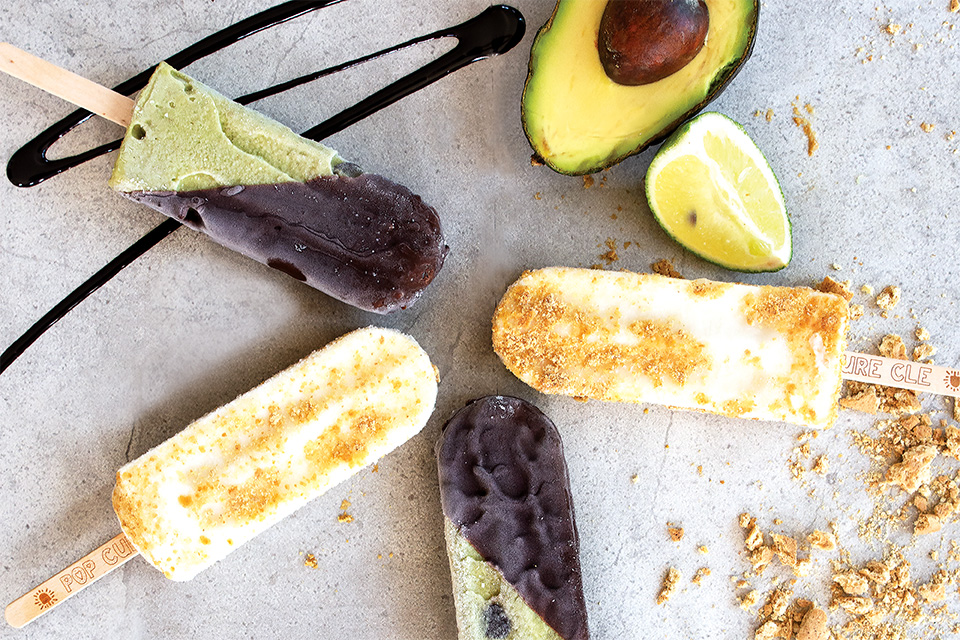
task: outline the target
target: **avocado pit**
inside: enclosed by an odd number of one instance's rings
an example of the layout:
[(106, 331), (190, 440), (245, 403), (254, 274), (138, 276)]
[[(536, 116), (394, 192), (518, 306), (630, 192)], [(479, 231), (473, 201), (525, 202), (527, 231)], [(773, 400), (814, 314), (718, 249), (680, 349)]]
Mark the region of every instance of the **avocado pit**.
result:
[(709, 26), (709, 15), (705, 0), (610, 0), (604, 10), (600, 24), (597, 45), (601, 63), (607, 76), (617, 84), (635, 86), (653, 83), (675, 73), (692, 61), (704, 46)]

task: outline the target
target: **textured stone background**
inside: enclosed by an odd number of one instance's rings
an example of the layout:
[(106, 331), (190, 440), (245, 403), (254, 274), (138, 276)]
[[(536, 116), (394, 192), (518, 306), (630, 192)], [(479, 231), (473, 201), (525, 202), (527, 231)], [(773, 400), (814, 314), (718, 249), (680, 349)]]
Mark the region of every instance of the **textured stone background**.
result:
[[(803, 484), (792, 479), (786, 463), (800, 428), (543, 396), (511, 377), (490, 349), (490, 316), (501, 293), (523, 269), (559, 264), (584, 267), (599, 262), (606, 239), (632, 243), (611, 267), (643, 271), (660, 258), (671, 258), (684, 276), (788, 285), (810, 285), (829, 275), (861, 284), (902, 286), (903, 302), (887, 320), (865, 295), (867, 314), (851, 330), (851, 347), (870, 351), (885, 332), (911, 333), (918, 323), (930, 329), (940, 365), (960, 366), (957, 245), (960, 240), (960, 139), (945, 139), (960, 123), (955, 97), (960, 93), (960, 14), (948, 12), (948, 0), (870, 4), (843, 0), (816, 6), (778, 1), (763, 5), (754, 56), (713, 107), (743, 123), (778, 173), (792, 215), (795, 247), (793, 263), (780, 273), (744, 277), (707, 264), (675, 246), (651, 220), (640, 184), (653, 150), (605, 172), (603, 189), (532, 166), (519, 121), (519, 103), (532, 37), (553, 9), (548, 0), (518, 0), (529, 26), (524, 40), (512, 52), (461, 71), (327, 140), (345, 156), (414, 189), (440, 211), (452, 251), (427, 296), (410, 310), (385, 319), (356, 311), (181, 229), (72, 312), (0, 377), (0, 601), (8, 602), (117, 533), (110, 497), (116, 468), (266, 377), (350, 329), (372, 323), (409, 331), (431, 353), (443, 377), (436, 414), (423, 433), (369, 471), (332, 491), (188, 583), (172, 583), (138, 559), (20, 632), (0, 626), (0, 638), (194, 637), (450, 639), (456, 635), (432, 448), (445, 419), (471, 397), (503, 392), (532, 400), (556, 422), (564, 438), (577, 510), (591, 627), (594, 638), (751, 638), (756, 618), (738, 609), (730, 577), (747, 570), (736, 515), (749, 510), (774, 530), (801, 535), (835, 520), (855, 557), (877, 556), (882, 548), (856, 539), (856, 519), (873, 508), (857, 475), (868, 463), (850, 448), (848, 430), (871, 426), (871, 417), (843, 411), (836, 426), (814, 441), (814, 452), (831, 457), (831, 473)], [(0, 344), (7, 345), (70, 290), (160, 221), (160, 215), (119, 198), (106, 185), (112, 158), (102, 158), (27, 190), (0, 180)], [(251, 0), (137, 0), (127, 3), (6, 0), (0, 7), (0, 38), (109, 86), (264, 6)], [(467, 19), (487, 6), (483, 1), (386, 3), (352, 0), (251, 38), (188, 69), (228, 95), (236, 95)], [(302, 130), (428, 59), (444, 47), (425, 46), (266, 101), (257, 108)], [(0, 159), (73, 108), (13, 79), (0, 76)], [(811, 104), (819, 149), (808, 158), (806, 138), (791, 120), (792, 103)], [(824, 604), (828, 553), (793, 591)], [(54, 150), (70, 151), (116, 134), (115, 125), (97, 122)], [(683, 571), (682, 591), (662, 608), (653, 603), (668, 565)], [(688, 536), (678, 545), (666, 536), (667, 521), (683, 524)], [(699, 589), (688, 581), (700, 565), (714, 572)], [(336, 522), (342, 499), (350, 500), (353, 523)], [(890, 21), (905, 26), (896, 37), (882, 31)], [(319, 569), (304, 567), (305, 553), (316, 554)], [(938, 549), (952, 534), (921, 541)], [(927, 398), (932, 410), (946, 407), (940, 398)], [(775, 112), (771, 122), (753, 114), (758, 110)]]

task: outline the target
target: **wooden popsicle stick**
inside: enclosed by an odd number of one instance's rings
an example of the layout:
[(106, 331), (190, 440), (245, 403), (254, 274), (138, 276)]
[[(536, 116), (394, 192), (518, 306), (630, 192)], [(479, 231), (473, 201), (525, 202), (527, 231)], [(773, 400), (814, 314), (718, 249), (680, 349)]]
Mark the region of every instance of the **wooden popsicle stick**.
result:
[(9, 604), (5, 610), (5, 620), (16, 629), (22, 627), (113, 570), (139, 554), (122, 532), (112, 539)]
[(123, 95), (26, 52), (8, 43), (0, 43), (0, 70), (6, 73), (89, 111), (125, 127), (129, 126), (134, 105), (134, 101)]
[(960, 396), (960, 369), (955, 369), (937, 366), (931, 364), (851, 352), (845, 352), (841, 374), (844, 379), (949, 396)]

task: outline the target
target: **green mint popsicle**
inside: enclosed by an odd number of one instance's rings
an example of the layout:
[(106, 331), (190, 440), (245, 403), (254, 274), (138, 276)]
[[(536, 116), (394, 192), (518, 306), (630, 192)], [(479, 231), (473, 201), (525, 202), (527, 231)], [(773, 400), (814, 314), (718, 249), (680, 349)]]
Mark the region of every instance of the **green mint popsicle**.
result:
[(283, 272), (353, 306), (384, 314), (412, 305), (440, 269), (447, 251), (436, 211), (403, 186), (376, 175), (363, 173), (355, 164), (344, 161), (335, 150), (299, 136), (285, 126), (232, 101), (165, 63), (160, 64), (138, 99), (110, 181), (113, 188), (130, 197), (209, 235), (215, 241)]
[(336, 151), (316, 142), (300, 137), (288, 128), (223, 96), (165, 63), (161, 63), (140, 95), (128, 133), (123, 142), (109, 185), (119, 191), (187, 191), (228, 186), (298, 181), (304, 182), (313, 178), (333, 175), (333, 168), (344, 161)]

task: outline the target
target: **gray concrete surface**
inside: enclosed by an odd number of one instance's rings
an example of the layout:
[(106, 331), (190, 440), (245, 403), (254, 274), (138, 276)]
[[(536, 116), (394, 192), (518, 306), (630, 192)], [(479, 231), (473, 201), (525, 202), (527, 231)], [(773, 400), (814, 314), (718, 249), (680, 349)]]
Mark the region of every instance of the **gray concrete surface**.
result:
[[(946, 0), (900, 2), (765, 3), (753, 58), (712, 107), (743, 123), (778, 173), (792, 217), (795, 249), (792, 265), (777, 274), (743, 276), (711, 266), (679, 248), (654, 223), (645, 204), (641, 181), (653, 150), (605, 172), (593, 187), (532, 165), (518, 112), (532, 37), (553, 9), (548, 0), (517, 0), (529, 23), (524, 41), (505, 56), (470, 66), (328, 140), (345, 156), (413, 188), (440, 211), (452, 251), (441, 274), (416, 307), (385, 319), (356, 311), (182, 229), (69, 314), (0, 377), (0, 601), (7, 603), (118, 532), (109, 498), (116, 469), (200, 416), (342, 333), (372, 323), (411, 332), (432, 356), (443, 378), (436, 413), (422, 434), (368, 471), (339, 486), (188, 583), (172, 583), (139, 558), (20, 631), (0, 626), (2, 638), (321, 638), (446, 640), (456, 635), (432, 447), (446, 418), (472, 397), (499, 392), (530, 399), (556, 422), (565, 441), (580, 532), (586, 594), (593, 638), (749, 638), (758, 624), (755, 611), (741, 611), (733, 579), (749, 569), (736, 516), (750, 511), (767, 529), (801, 537), (834, 521), (854, 560), (877, 557), (885, 544), (858, 538), (856, 525), (874, 509), (861, 478), (870, 461), (851, 447), (849, 430), (871, 430), (873, 417), (844, 411), (835, 426), (813, 441), (813, 453), (830, 458), (830, 474), (794, 480), (786, 463), (802, 430), (791, 426), (543, 396), (509, 375), (490, 347), (490, 318), (498, 298), (523, 269), (552, 265), (588, 266), (599, 262), (608, 238), (621, 246), (615, 268), (645, 271), (658, 259), (670, 258), (685, 277), (806, 286), (830, 275), (854, 285), (901, 286), (904, 299), (887, 319), (864, 293), (854, 298), (867, 312), (851, 329), (851, 347), (871, 351), (886, 332), (911, 336), (918, 323), (930, 330), (938, 364), (959, 367), (960, 136), (948, 139), (960, 126), (960, 30)], [(160, 221), (160, 215), (118, 197), (105, 185), (113, 158), (107, 156), (27, 190), (0, 180), (0, 342), (4, 347), (75, 286)], [(264, 6), (251, 0), (136, 0), (128, 3), (7, 1), (0, 6), (0, 38), (109, 86)], [(230, 96), (466, 19), (486, 7), (483, 1), (383, 3), (353, 0), (254, 37), (188, 70)], [(258, 104), (259, 109), (302, 130), (435, 54), (438, 48), (423, 47)], [(8, 156), (72, 107), (10, 78), (0, 76), (0, 159)], [(810, 576), (791, 586), (795, 596), (828, 603), (830, 553), (819, 553)], [(913, 545), (917, 580), (934, 570), (927, 551), (948, 549), (960, 522)], [(68, 151), (117, 134), (113, 124), (95, 123), (54, 149)], [(792, 121), (792, 104), (806, 105), (820, 148), (809, 157), (805, 135)], [(669, 565), (682, 571), (681, 591), (662, 607), (653, 602)], [(687, 532), (680, 544), (668, 539), (666, 522), (680, 523)], [(689, 580), (701, 565), (713, 571), (699, 588)], [(944, 400), (929, 396), (923, 405), (943, 418)], [(912, 543), (907, 523), (890, 534), (898, 543)], [(750, 583), (764, 592), (782, 568)], [(354, 522), (336, 521), (345, 498)], [(883, 31), (891, 21), (904, 26), (894, 37)], [(954, 474), (956, 466), (939, 459), (937, 470)], [(303, 565), (307, 553), (317, 556), (316, 570)], [(946, 605), (960, 611), (954, 589)], [(771, 108), (772, 121), (753, 115)], [(849, 619), (837, 610), (831, 624)]]

